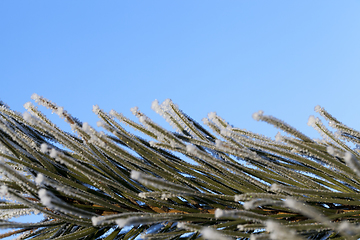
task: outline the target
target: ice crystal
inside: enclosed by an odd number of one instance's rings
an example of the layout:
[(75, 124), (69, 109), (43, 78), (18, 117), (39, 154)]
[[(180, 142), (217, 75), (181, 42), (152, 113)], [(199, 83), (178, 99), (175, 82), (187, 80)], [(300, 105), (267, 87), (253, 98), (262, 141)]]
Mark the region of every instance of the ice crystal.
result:
[(201, 229), (201, 232), (203, 236), (203, 238), (210, 240), (228, 240), (231, 238), (228, 238), (222, 235), (215, 230), (211, 228), (207, 227)]
[(257, 111), (259, 112), (252, 113), (254, 114), (252, 116), (254, 120), (258, 121), (262, 118), (260, 117), (265, 113), (261, 110)]

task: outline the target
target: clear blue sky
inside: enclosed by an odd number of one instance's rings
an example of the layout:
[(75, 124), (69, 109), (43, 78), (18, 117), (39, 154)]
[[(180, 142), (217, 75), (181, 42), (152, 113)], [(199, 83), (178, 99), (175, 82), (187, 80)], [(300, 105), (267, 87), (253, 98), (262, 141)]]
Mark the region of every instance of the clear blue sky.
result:
[(274, 137), (277, 131), (264, 123), (255, 122), (251, 116), (254, 111), (262, 110), (287, 122), (313, 137), (318, 137), (315, 131), (306, 125), (309, 115), (314, 114), (314, 107), (319, 104), (324, 107), (340, 120), (354, 128), (360, 129), (359, 93), (360, 83), (360, 1), (311, 0), (293, 1), (244, 0), (240, 1), (89, 1), (7, 1), (0, 1), (0, 99), (19, 112), (24, 112), (23, 104), (30, 100), (31, 94), (36, 93), (56, 102), (81, 120), (95, 125), (97, 118), (91, 111), (92, 105), (97, 104), (107, 111), (114, 109), (131, 117), (130, 107), (137, 106), (151, 117), (157, 116), (150, 108), (153, 99), (162, 101), (169, 97), (183, 110), (198, 121), (214, 110), (233, 125)]
[(319, 104), (327, 109), (341, 120), (360, 130), (360, 113), (357, 109), (359, 99), (360, 75), (360, 2), (356, 1), (168, 1), (33, 1), (0, 1), (0, 67), (0, 98), (14, 109), (23, 113), (23, 104), (29, 100), (32, 93), (37, 93), (57, 103), (82, 120), (94, 125), (98, 119), (91, 111), (92, 105), (97, 104), (107, 111), (114, 109), (131, 117), (129, 109), (134, 106), (139, 106), (140, 110), (152, 116), (151, 103), (155, 98), (162, 101), (169, 97), (198, 122), (211, 111), (215, 111), (235, 126), (273, 135), (277, 132), (265, 124), (253, 121), (251, 114), (260, 109), (285, 121), (306, 132), (312, 132), (306, 124), (309, 115), (314, 114), (313, 108)]

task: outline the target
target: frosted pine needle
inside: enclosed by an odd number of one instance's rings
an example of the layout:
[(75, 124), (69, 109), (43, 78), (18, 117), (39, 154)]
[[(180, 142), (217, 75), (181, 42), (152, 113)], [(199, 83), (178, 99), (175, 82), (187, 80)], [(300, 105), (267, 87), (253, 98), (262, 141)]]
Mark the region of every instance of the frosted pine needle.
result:
[[(156, 99), (152, 104), (152, 109), (166, 119), (176, 132), (170, 131), (154, 122), (136, 107), (130, 110), (138, 119), (138, 123), (113, 110), (107, 113), (95, 105), (92, 110), (100, 119), (96, 126), (105, 132), (99, 131), (86, 122), (80, 122), (61, 107), (35, 93), (32, 98), (35, 102), (48, 108), (69, 123), (74, 133), (68, 133), (60, 129), (31, 103), (25, 103), (26, 113), (20, 114), (0, 103), (0, 162), (1, 228), (19, 229), (6, 234), (10, 236), (18, 232), (25, 232), (18, 239), (134, 239), (140, 236), (149, 239), (357, 239), (360, 235), (359, 225), (360, 203), (360, 175), (359, 150), (353, 147), (360, 143), (360, 133), (337, 120), (321, 106), (314, 108), (329, 124), (329, 129), (315, 115), (309, 118), (308, 125), (319, 131), (324, 139), (315, 141), (283, 121), (259, 111), (252, 115), (255, 120), (269, 123), (292, 137), (279, 133), (273, 138), (268, 137), (235, 127), (213, 112), (203, 119), (204, 127), (191, 118), (169, 99), (160, 104)], [(34, 211), (45, 214), (41, 222), (21, 223), (6, 220), (13, 216), (20, 216)], [(128, 127), (136, 129), (142, 136), (134, 135)]]

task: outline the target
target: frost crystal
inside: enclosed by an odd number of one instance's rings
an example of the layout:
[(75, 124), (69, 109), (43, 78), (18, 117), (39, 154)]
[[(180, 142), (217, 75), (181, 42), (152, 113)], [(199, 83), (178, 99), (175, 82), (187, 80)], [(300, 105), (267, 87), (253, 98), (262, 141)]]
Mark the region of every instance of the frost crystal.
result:
[(347, 164), (349, 164), (351, 161), (353, 157), (353, 156), (350, 152), (346, 152), (344, 158)]
[(208, 118), (212, 121), (216, 120), (216, 116), (217, 116), (216, 112), (211, 112), (208, 114)]
[(273, 185), (272, 183), (270, 190), (274, 192), (281, 190), (280, 186), (278, 184), (274, 183)]
[(52, 148), (50, 152), (50, 157), (52, 158), (56, 158), (57, 154), (57, 153), (56, 149)]
[(224, 210), (218, 208), (218, 209), (215, 210), (215, 218), (222, 218), (220, 217), (224, 216)]
[(151, 107), (155, 112), (159, 114), (160, 113), (162, 112), (161, 107), (160, 109), (159, 103), (157, 99), (155, 99), (152, 103)]
[(183, 222), (178, 222), (177, 224), (177, 228), (182, 229), (186, 229), (186, 224)]
[(281, 132), (278, 132), (275, 137), (275, 141), (277, 142), (281, 142), (283, 138), (281, 134), (279, 133)]
[(254, 205), (254, 204), (256, 201), (257, 200), (252, 200), (250, 201), (244, 202), (243, 206), (244, 208), (244, 209), (248, 210), (253, 209), (258, 206)]
[(6, 185), (2, 185), (0, 188), (0, 196), (5, 196), (8, 192), (8, 187)]
[(329, 154), (334, 155), (335, 154), (335, 150), (334, 147), (330, 146), (329, 147), (328, 145), (326, 149)]
[(64, 108), (62, 107), (58, 107), (56, 111), (56, 114), (60, 116), (62, 119), (65, 115), (64, 114)]
[(90, 131), (90, 127), (88, 123), (86, 122), (85, 121), (82, 125), (82, 130), (84, 130), (86, 132)]
[(23, 115), (24, 120), (31, 123), (32, 121), (32, 117), (30, 113), (26, 112), (24, 112)]
[(314, 127), (315, 125), (316, 120), (314, 116), (312, 115), (311, 115), (308, 120), (308, 121), (307, 125), (310, 126)]
[(46, 143), (42, 143), (40, 146), (40, 151), (43, 153), (47, 153), (48, 149), (48, 145)]
[(145, 192), (141, 192), (137, 195), (142, 198), (146, 198), (146, 193)]
[(25, 109), (28, 109), (26, 110), (30, 109), (31, 105), (32, 107), (32, 103), (30, 102), (28, 102), (23, 105)]
[(295, 200), (291, 198), (287, 198), (284, 203), (285, 203), (286, 206), (293, 209), (296, 209), (298, 205), (298, 202)]
[(315, 106), (314, 110), (319, 113), (319, 111), (320, 113), (322, 109), (321, 106), (317, 105), (318, 106)]
[(41, 188), (38, 193), (42, 204), (49, 207), (51, 204), (51, 198), (52, 200), (51, 196), (46, 189)]
[(99, 223), (99, 221), (101, 217), (95, 217), (95, 216), (91, 218), (92, 222), (93, 227), (94, 226), (97, 226)]
[(97, 124), (98, 127), (100, 127), (104, 126), (104, 122), (102, 121), (98, 121)]
[(190, 144), (186, 146), (187, 153), (188, 152), (192, 154), (196, 154), (197, 150), (197, 149), (194, 145)]
[(129, 110), (133, 113), (132, 114), (136, 116), (138, 112), (138, 107), (136, 106), (132, 108)]
[(226, 240), (229, 238), (227, 238), (222, 235), (217, 231), (216, 230), (209, 227), (204, 227), (206, 228), (202, 228), (201, 232), (203, 236), (204, 239), (213, 240)]
[(139, 121), (142, 123), (145, 123), (147, 119), (148, 118), (144, 116), (140, 116), (142, 117), (139, 117)]
[(135, 180), (140, 180), (141, 178), (141, 173), (138, 171), (132, 170), (131, 173), (130, 177)]
[(92, 111), (96, 114), (98, 114), (100, 110), (99, 106), (98, 105), (94, 105)]
[(207, 118), (203, 118), (202, 121), (205, 125), (208, 125), (209, 124), (209, 120)]
[(132, 217), (124, 219), (118, 219), (115, 221), (117, 225), (121, 228), (130, 224), (131, 224)]
[(266, 223), (266, 229), (269, 233), (270, 231), (270, 239), (276, 240), (287, 239), (294, 239), (292, 240), (300, 239), (302, 239), (296, 236), (295, 231), (291, 230), (289, 230), (285, 227), (278, 223), (272, 220), (267, 220)]
[(116, 115), (116, 111), (112, 109), (112, 111), (111, 109), (109, 113), (111, 116), (115, 116)]
[(40, 100), (40, 96), (38, 94), (34, 93), (33, 95), (32, 93), (31, 99), (32, 99), (36, 102), (38, 102)]
[(44, 178), (43, 174), (39, 173), (35, 179), (36, 184), (40, 185), (44, 180)]
[(259, 121), (261, 118), (264, 112), (262, 110), (258, 110), (260, 111), (253, 113), (252, 117), (253, 117), (254, 120)]

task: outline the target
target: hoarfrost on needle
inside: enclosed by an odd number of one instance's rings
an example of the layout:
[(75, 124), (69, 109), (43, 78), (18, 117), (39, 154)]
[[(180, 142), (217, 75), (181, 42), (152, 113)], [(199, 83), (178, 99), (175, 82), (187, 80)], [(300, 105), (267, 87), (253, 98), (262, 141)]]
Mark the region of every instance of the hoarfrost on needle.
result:
[(38, 102), (40, 100), (40, 96), (37, 94), (35, 93), (31, 95), (31, 99), (32, 99), (36, 102)]
[(278, 132), (275, 137), (275, 141), (277, 142), (281, 142), (283, 138), (280, 132)]
[(82, 130), (85, 130), (83, 131), (88, 132), (90, 129), (90, 127), (88, 123), (86, 122), (85, 121), (82, 125)]
[(99, 106), (97, 105), (93, 105), (93, 107), (92, 111), (96, 114), (98, 114), (100, 110)]
[(155, 99), (152, 103), (151, 107), (152, 109), (153, 110), (157, 113), (161, 113), (161, 108), (157, 99)]
[(5, 196), (8, 192), (8, 187), (6, 185), (2, 185), (0, 188), (0, 196)]
[(44, 180), (44, 178), (43, 174), (39, 173), (35, 179), (36, 184), (40, 185)]
[(40, 196), (41, 203), (48, 207), (51, 205), (51, 197), (47, 190), (42, 188), (41, 188), (38, 193), (39, 193), (39, 198)]
[(197, 152), (197, 148), (193, 145), (192, 144), (188, 144), (186, 147), (187, 152), (194, 154)]
[(57, 154), (57, 150), (53, 148), (52, 148), (50, 152), (50, 157), (52, 158), (56, 158)]
[(140, 180), (141, 178), (141, 173), (138, 171), (132, 170), (131, 173), (130, 177), (135, 180)]
[(326, 149), (329, 154), (334, 155), (335, 154), (335, 150), (334, 147), (330, 146), (329, 147), (328, 145)]
[(132, 114), (136, 116), (136, 115), (138, 112), (138, 107), (136, 106), (134, 107), (129, 110), (133, 113)]
[(24, 120), (31, 123), (33, 119), (33, 118), (29, 112), (24, 112), (23, 115)]
[(316, 120), (314, 116), (312, 115), (311, 115), (308, 120), (308, 121), (307, 125), (310, 126), (314, 127), (315, 125)]
[(48, 150), (48, 145), (46, 143), (42, 143), (40, 146), (40, 150), (42, 153), (46, 153)]
[(27, 108), (27, 110), (31, 108), (32, 104), (31, 102), (28, 102), (23, 105), (26, 110)]
[(263, 115), (264, 111), (260, 110), (257, 112), (253, 113), (252, 117), (253, 117), (254, 120), (259, 121), (260, 120), (262, 115)]

